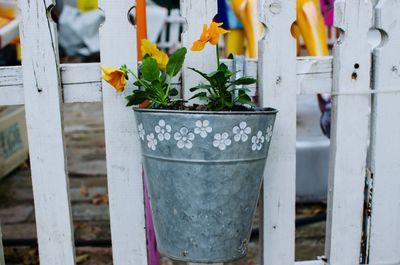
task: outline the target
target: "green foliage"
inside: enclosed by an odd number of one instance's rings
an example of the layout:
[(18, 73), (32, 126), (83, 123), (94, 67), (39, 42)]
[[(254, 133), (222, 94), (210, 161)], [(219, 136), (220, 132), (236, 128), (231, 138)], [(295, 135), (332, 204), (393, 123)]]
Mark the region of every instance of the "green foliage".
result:
[(155, 59), (147, 55), (144, 58), (142, 62), (141, 72), (142, 74), (140, 78), (135, 75), (132, 71), (128, 71), (136, 78), (134, 85), (140, 88), (132, 92), (132, 94), (126, 97), (128, 101), (127, 106), (138, 105), (148, 100), (149, 102), (148, 108), (167, 108), (175, 105), (179, 100), (171, 100), (171, 97), (178, 95), (178, 91), (171, 87), (171, 79), (180, 72), (187, 52), (186, 48), (180, 48), (170, 58), (165, 71), (160, 71), (159, 65)]
[(241, 106), (253, 108), (256, 107), (252, 100), (247, 94), (247, 89), (243, 88), (237, 88), (237, 86), (255, 84), (256, 80), (250, 77), (243, 77), (232, 81), (232, 77), (235, 73), (231, 72), (225, 64), (221, 63), (218, 67), (217, 71), (207, 74), (193, 68), (189, 68), (197, 73), (207, 80), (208, 84), (200, 84), (197, 86), (190, 89), (191, 92), (198, 92), (190, 99), (198, 99), (206, 102), (208, 109), (215, 111), (232, 110), (237, 106)]

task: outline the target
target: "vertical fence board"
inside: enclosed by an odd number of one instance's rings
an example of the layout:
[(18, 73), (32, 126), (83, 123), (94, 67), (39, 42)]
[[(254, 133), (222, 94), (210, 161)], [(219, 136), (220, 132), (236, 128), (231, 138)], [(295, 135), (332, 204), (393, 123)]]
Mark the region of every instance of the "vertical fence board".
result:
[(294, 263), (295, 217), (295, 154), (296, 132), (296, 93), (297, 89), (296, 72), (296, 43), (290, 32), (291, 26), (295, 19), (296, 0), (279, 1), (271, 0), (261, 0), (260, 13), (261, 20), (268, 28), (266, 37), (259, 42), (259, 82), (260, 106), (265, 107), (273, 107), (279, 110), (274, 131), (273, 141), (270, 148), (264, 180), (263, 247), (263, 264), (286, 265)]
[(2, 241), (2, 237), (1, 224), (0, 226), (0, 265), (5, 265), (4, 254), (3, 246)]
[[(126, 107), (126, 97), (133, 89), (131, 82), (124, 92), (119, 94), (107, 83), (103, 81), (103, 103), (105, 128), (108, 186), (113, 252), (113, 260), (115, 265), (128, 265), (147, 264), (144, 204), (141, 155), (133, 109)], [(134, 71), (137, 72), (136, 28), (128, 22), (127, 13), (136, 2), (123, 0), (100, 0), (99, 5), (105, 14), (105, 23), (100, 29), (101, 65), (118, 68), (124, 63)]]
[(33, 190), (40, 259), (42, 265), (75, 265), (74, 239), (73, 235), (68, 186), (67, 170), (65, 160), (61, 100), (59, 62), (56, 26), (48, 16), (48, 8), (55, 3), (51, 0), (39, 1), (31, 1), (21, 0), (18, 1), (22, 19), (22, 23), (20, 27), (22, 50), (24, 58), (22, 63), (23, 71), (23, 80), (25, 95), (25, 105), (29, 144)]
[(368, 92), (370, 88), (371, 49), (367, 39), (367, 34), (372, 24), (372, 5), (370, 0), (336, 0), (335, 5), (335, 25), (345, 32), (341, 35), (341, 40), (334, 48), (334, 76), (333, 93), (345, 93), (349, 91), (349, 95), (339, 95), (333, 97), (333, 105), (330, 171), (329, 176), (328, 207), (326, 246), (326, 252), (329, 264), (334, 265), (354, 265), (359, 263), (362, 228), (363, 205), (366, 170), (367, 148), (369, 137), (370, 105), (370, 96)]
[(188, 99), (194, 94), (188, 90), (196, 85), (203, 79), (196, 73), (186, 68), (192, 67), (204, 72), (210, 72), (216, 69), (216, 50), (214, 46), (207, 44), (204, 50), (200, 52), (192, 52), (190, 49), (193, 42), (199, 38), (203, 29), (203, 24), (209, 25), (213, 18), (217, 12), (217, 1), (213, 0), (181, 0), (181, 14), (187, 21), (186, 29), (182, 36), (182, 42), (183, 46), (188, 48), (188, 53), (182, 70), (183, 86), (182, 93), (184, 99)]
[(400, 260), (400, 178), (400, 124), (394, 121), (400, 117), (400, 93), (390, 94), (379, 94), (380, 90), (400, 89), (400, 55), (399, 51), (400, 45), (400, 1), (388, 0), (381, 0), (376, 7), (375, 27), (385, 32), (387, 36), (383, 46), (376, 48), (374, 52), (374, 88), (379, 93), (373, 96), (373, 125), (371, 147), (371, 164), (373, 175), (373, 192), (369, 260), (371, 264), (398, 264)]

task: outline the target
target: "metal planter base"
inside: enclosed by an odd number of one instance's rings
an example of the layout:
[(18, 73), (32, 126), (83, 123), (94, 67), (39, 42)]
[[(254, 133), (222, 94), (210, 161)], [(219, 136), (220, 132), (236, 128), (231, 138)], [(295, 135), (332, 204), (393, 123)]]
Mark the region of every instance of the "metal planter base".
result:
[(252, 222), (256, 206), (277, 110), (270, 110), (251, 112), (196, 112), (135, 109), (139, 135), (142, 146), (144, 168), (147, 180), (159, 252), (176, 260), (190, 262), (213, 263), (230, 261), (246, 256)]

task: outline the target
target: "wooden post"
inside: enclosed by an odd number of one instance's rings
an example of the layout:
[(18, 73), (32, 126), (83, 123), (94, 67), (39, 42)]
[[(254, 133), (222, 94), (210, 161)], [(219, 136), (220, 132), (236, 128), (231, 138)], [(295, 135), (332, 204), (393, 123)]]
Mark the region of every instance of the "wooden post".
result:
[[(106, 151), (110, 217), (112, 235), (113, 259), (115, 265), (144, 265), (148, 263), (147, 258), (143, 188), (141, 153), (134, 114), (131, 108), (126, 107), (126, 97), (133, 89), (131, 82), (123, 93), (118, 93), (107, 83), (103, 80), (103, 104), (105, 128)], [(105, 23), (100, 29), (101, 65), (117, 68), (124, 64), (137, 73), (137, 62), (136, 31), (134, 26), (130, 24), (126, 15), (132, 6), (132, 2), (124, 0), (100, 0), (99, 5), (105, 13)]]
[(64, 147), (64, 139), (62, 117), (59, 60), (56, 26), (51, 19), (48, 12), (50, 7), (55, 4), (54, 0), (34, 1), (18, 0), (22, 21), (20, 28), (21, 43), (24, 56), (22, 64), (23, 72), (23, 82), (25, 94), (25, 105), (30, 157), (36, 221), (40, 260), (41, 265), (75, 265), (74, 239), (69, 196), (68, 180)]
[(400, 262), (400, 194), (399, 190), (400, 186), (400, 124), (396, 121), (400, 115), (400, 92), (395, 93), (379, 94), (380, 91), (398, 89), (400, 88), (400, 55), (399, 51), (400, 43), (400, 1), (382, 0), (375, 7), (375, 27), (385, 33), (384, 45), (376, 47), (373, 56), (374, 65), (373, 70), (373, 88), (378, 93), (373, 96), (372, 119), (371, 162), (371, 169), (373, 176), (372, 214), (371, 221), (369, 253), (369, 264), (394, 264)]
[(290, 32), (291, 27), (296, 15), (296, 0), (279, 1), (275, 0), (262, 0), (260, 4), (260, 12), (261, 22), (267, 26), (268, 30), (266, 36), (259, 43), (259, 68), (258, 68), (260, 103), (261, 107), (273, 107), (279, 110), (276, 121), (273, 138), (270, 147), (264, 180), (263, 202), (264, 206), (263, 219), (263, 257), (262, 264), (287, 265), (294, 263), (295, 225), (295, 200), (296, 126), (296, 94), (297, 90), (296, 69), (296, 43)]
[(326, 243), (326, 253), (330, 265), (359, 264), (363, 214), (364, 191), (366, 172), (367, 149), (369, 140), (370, 108), (370, 93), (371, 48), (368, 42), (367, 34), (372, 25), (372, 6), (371, 1), (359, 0), (336, 0), (335, 5), (335, 26), (339, 28), (344, 32), (341, 36), (340, 41), (334, 48), (333, 93), (331, 144), (328, 201), (328, 209)]

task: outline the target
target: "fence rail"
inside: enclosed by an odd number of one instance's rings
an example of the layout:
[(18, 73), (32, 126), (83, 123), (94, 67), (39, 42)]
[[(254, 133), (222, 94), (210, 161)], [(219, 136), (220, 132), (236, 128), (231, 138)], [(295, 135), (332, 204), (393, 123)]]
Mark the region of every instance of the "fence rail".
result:
[[(62, 98), (64, 103), (102, 102), (102, 86), (100, 76), (100, 63), (87, 63), (85, 64), (60, 64)], [(297, 57), (297, 94), (306, 94), (331, 93), (333, 64), (332, 57)], [(22, 67), (18, 66), (2, 67), (0, 69), (1, 82), (0, 85), (0, 105), (20, 105), (24, 104), (24, 94), (22, 78)], [(246, 65), (246, 73), (250, 76), (257, 77), (258, 60), (247, 60)], [(233, 69), (234, 60), (224, 59), (222, 61), (231, 69)], [(176, 85), (181, 86), (180, 80), (177, 80)]]
[[(400, 0), (337, 0), (335, 6), (335, 24), (342, 32), (339, 42), (335, 47), (333, 57), (295, 57), (296, 46), (290, 32), (295, 16), (296, 0), (259, 0), (260, 19), (267, 27), (267, 35), (259, 42), (260, 55), (258, 59), (246, 61), (246, 74), (257, 77), (259, 81), (256, 93), (262, 106), (277, 107), (280, 112), (265, 174), (264, 207), (262, 230), (263, 239), (262, 264), (285, 265), (354, 265), (363, 262), (371, 264), (400, 264), (400, 191), (400, 137), (400, 125), (396, 120), (400, 115), (400, 52)], [(19, 0), (21, 20), (20, 32), (23, 56), (22, 67), (0, 67), (0, 105), (25, 105), (27, 122), (40, 258), (43, 265), (75, 265), (75, 255), (63, 134), (62, 103), (103, 102), (106, 141), (107, 169), (114, 265), (147, 265), (142, 171), (139, 145), (134, 117), (130, 109), (125, 107), (125, 94), (133, 90), (129, 86), (124, 95), (115, 93), (106, 82), (101, 81), (99, 63), (59, 65), (56, 25), (50, 19), (49, 12), (55, 0)], [(332, 93), (333, 101), (332, 134), (326, 248), (326, 260), (294, 262), (296, 103), (296, 94)], [(136, 4), (131, 0), (100, 0), (99, 7), (103, 10), (106, 20), (100, 30), (101, 64), (113, 67), (128, 63), (130, 68), (137, 72), (135, 28), (128, 20), (126, 15)], [(208, 23), (216, 12), (216, 0), (181, 0), (181, 13), (188, 26), (182, 38), (184, 46), (188, 46), (199, 35), (202, 23)], [(214, 49), (207, 49), (202, 55), (189, 53), (185, 65), (210, 70), (216, 55)], [(371, 27), (376, 27), (382, 35), (382, 42), (373, 52), (373, 60), (367, 34)], [(182, 93), (184, 98), (190, 97), (189, 88), (200, 79), (184, 69)], [(364, 208), (366, 175), (371, 179), (372, 188), (371, 204)], [(231, 69), (235, 69), (235, 61), (224, 60)], [(366, 247), (361, 250), (362, 238)], [(0, 245), (0, 265), (2, 249)]]

